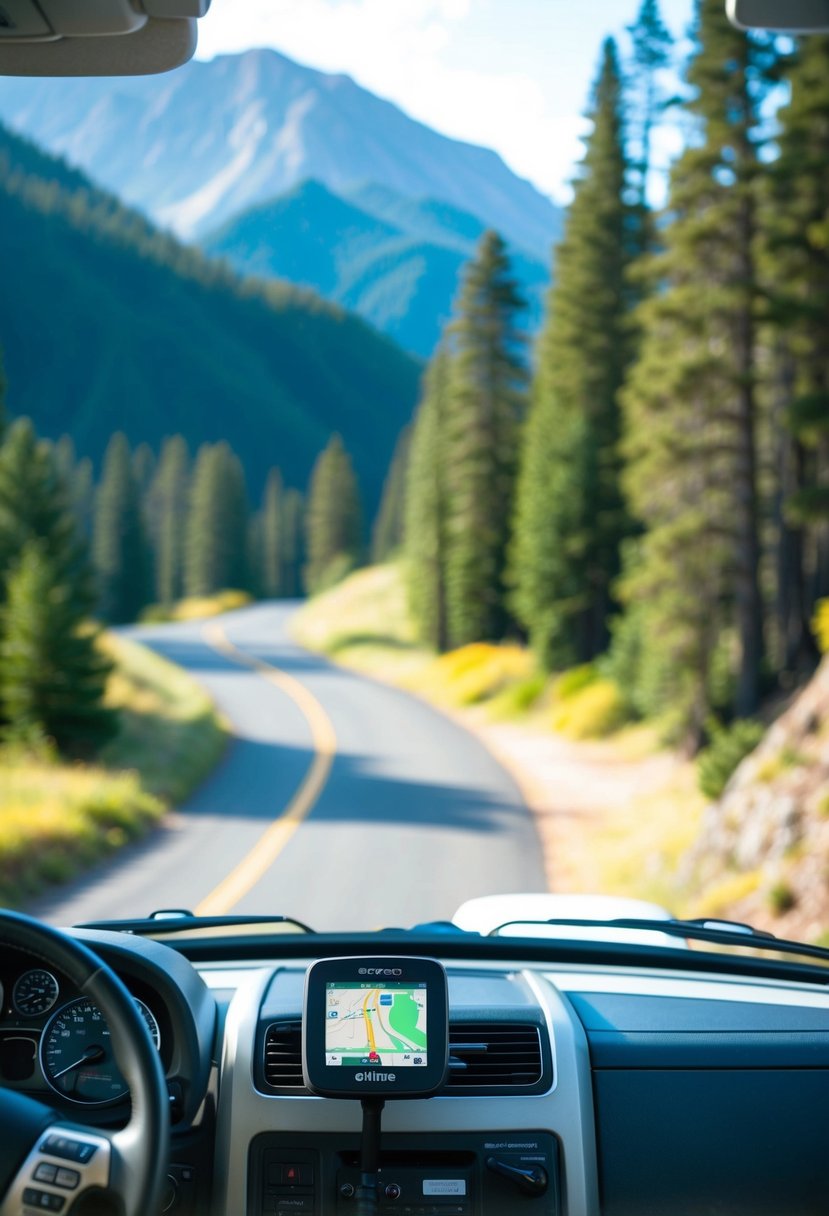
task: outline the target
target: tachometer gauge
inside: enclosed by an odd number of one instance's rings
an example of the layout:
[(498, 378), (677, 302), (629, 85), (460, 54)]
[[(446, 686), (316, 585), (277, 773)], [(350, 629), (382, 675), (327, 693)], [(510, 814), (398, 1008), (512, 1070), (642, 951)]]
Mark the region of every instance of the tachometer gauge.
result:
[(55, 1004), (59, 995), (59, 984), (54, 975), (46, 970), (34, 969), (26, 972), (18, 978), (13, 988), (12, 999), (13, 1008), (19, 1014), (25, 1017), (36, 1017), (49, 1011)]
[[(49, 1085), (64, 1098), (80, 1103), (101, 1104), (115, 1101), (127, 1095), (128, 1087), (115, 1062), (109, 1029), (101, 1011), (88, 998), (80, 998), (64, 1006), (54, 1014), (44, 1030), (40, 1049), (42, 1070)], [(156, 1048), (160, 1050), (160, 1031), (153, 1012), (141, 1001), (134, 997), (135, 1003), (147, 1026)]]

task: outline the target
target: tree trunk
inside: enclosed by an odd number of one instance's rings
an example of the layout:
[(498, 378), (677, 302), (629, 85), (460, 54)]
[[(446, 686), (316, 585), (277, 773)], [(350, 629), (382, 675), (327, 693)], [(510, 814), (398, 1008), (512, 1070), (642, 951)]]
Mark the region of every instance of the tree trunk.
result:
[(755, 373), (755, 326), (752, 307), (756, 272), (753, 253), (755, 229), (754, 201), (748, 192), (740, 204), (738, 261), (740, 278), (745, 287), (745, 299), (738, 315), (736, 329), (736, 361), (738, 377), (735, 442), (737, 451), (735, 489), (737, 513), (736, 594), (737, 625), (740, 648), (740, 656), (734, 710), (738, 717), (749, 717), (757, 711), (760, 698), (760, 675), (764, 654), (763, 620), (764, 614), (759, 582), (760, 553), (757, 482)]

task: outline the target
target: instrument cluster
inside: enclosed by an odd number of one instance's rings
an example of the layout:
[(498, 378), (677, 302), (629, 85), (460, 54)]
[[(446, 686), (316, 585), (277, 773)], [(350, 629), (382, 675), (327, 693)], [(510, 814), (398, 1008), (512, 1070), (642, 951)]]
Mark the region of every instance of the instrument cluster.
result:
[[(89, 1106), (104, 1106), (121, 1102), (127, 1097), (128, 1087), (114, 1059), (109, 1028), (100, 1010), (87, 998), (80, 995), (66, 979), (46, 968), (28, 965), (26, 961), (13, 959), (0, 973), (0, 1084), (36, 1093), (51, 1092), (70, 1104)], [(151, 994), (142, 991), (141, 998), (133, 991), (134, 1000), (157, 1051), (166, 1055), (159, 1018), (164, 1021), (163, 1011), (157, 1005), (158, 1015), (145, 998)]]

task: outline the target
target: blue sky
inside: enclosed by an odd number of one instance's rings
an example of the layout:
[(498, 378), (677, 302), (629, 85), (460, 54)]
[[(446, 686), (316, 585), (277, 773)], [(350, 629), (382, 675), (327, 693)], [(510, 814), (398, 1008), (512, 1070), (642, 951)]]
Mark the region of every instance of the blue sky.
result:
[[(624, 39), (624, 27), (634, 18), (640, 0), (215, 0), (201, 27), (199, 56), (205, 58), (258, 46), (271, 46), (300, 61), (327, 71), (345, 71), (364, 86), (400, 105), (406, 112), (449, 135), (496, 148), (512, 169), (561, 202), (568, 198), (567, 183), (580, 154), (585, 125), (582, 116), (603, 37), (610, 33)], [(678, 38), (690, 23), (693, 0), (661, 0), (663, 16)], [(666, 130), (659, 139), (660, 156), (666, 161), (677, 147), (677, 135)]]

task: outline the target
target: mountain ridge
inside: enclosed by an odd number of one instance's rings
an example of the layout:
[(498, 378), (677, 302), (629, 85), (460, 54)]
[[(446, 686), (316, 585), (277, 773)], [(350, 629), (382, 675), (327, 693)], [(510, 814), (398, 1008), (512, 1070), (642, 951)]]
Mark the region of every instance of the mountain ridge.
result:
[(316, 456), (336, 429), (351, 451), (371, 511), (378, 500), (382, 479), (399, 431), (410, 416), (417, 394), (420, 365), (367, 325), (314, 294), (282, 284), (245, 280), (163, 233), (81, 175), (0, 127), (0, 259), (16, 292), (0, 294), (0, 334), (9, 384), (8, 405), (14, 414), (28, 414), (47, 438), (70, 433), (80, 454), (99, 460), (113, 430), (124, 429), (133, 443), (147, 442), (156, 449), (167, 434), (183, 432), (191, 447), (225, 437), (241, 456), (256, 494), (270, 465), (281, 465), (288, 484), (304, 485)]
[[(407, 199), (381, 187), (364, 187), (343, 198), (311, 178), (277, 198), (245, 210), (204, 239), (202, 246), (209, 254), (227, 259), (240, 273), (277, 277), (310, 287), (363, 318), (417, 356), (430, 357), (450, 316), (464, 269), (485, 229), (478, 217), (432, 199)], [(542, 263), (511, 249), (516, 277), (528, 302), (527, 329), (538, 328), (549, 278)], [(363, 198), (373, 211), (354, 203)]]
[(248, 207), (278, 195), (305, 178), (317, 178), (337, 194), (371, 181), (413, 197), (434, 197), (468, 210), (471, 199), (482, 222), (545, 262), (560, 230), (560, 212), (535, 186), (514, 174), (494, 151), (443, 136), (342, 74), (332, 75), (298, 64), (274, 50), (258, 50), (191, 63), (163, 78), (0, 79), (0, 115), (10, 126), (77, 164), (107, 188), (187, 239), (198, 237)]

